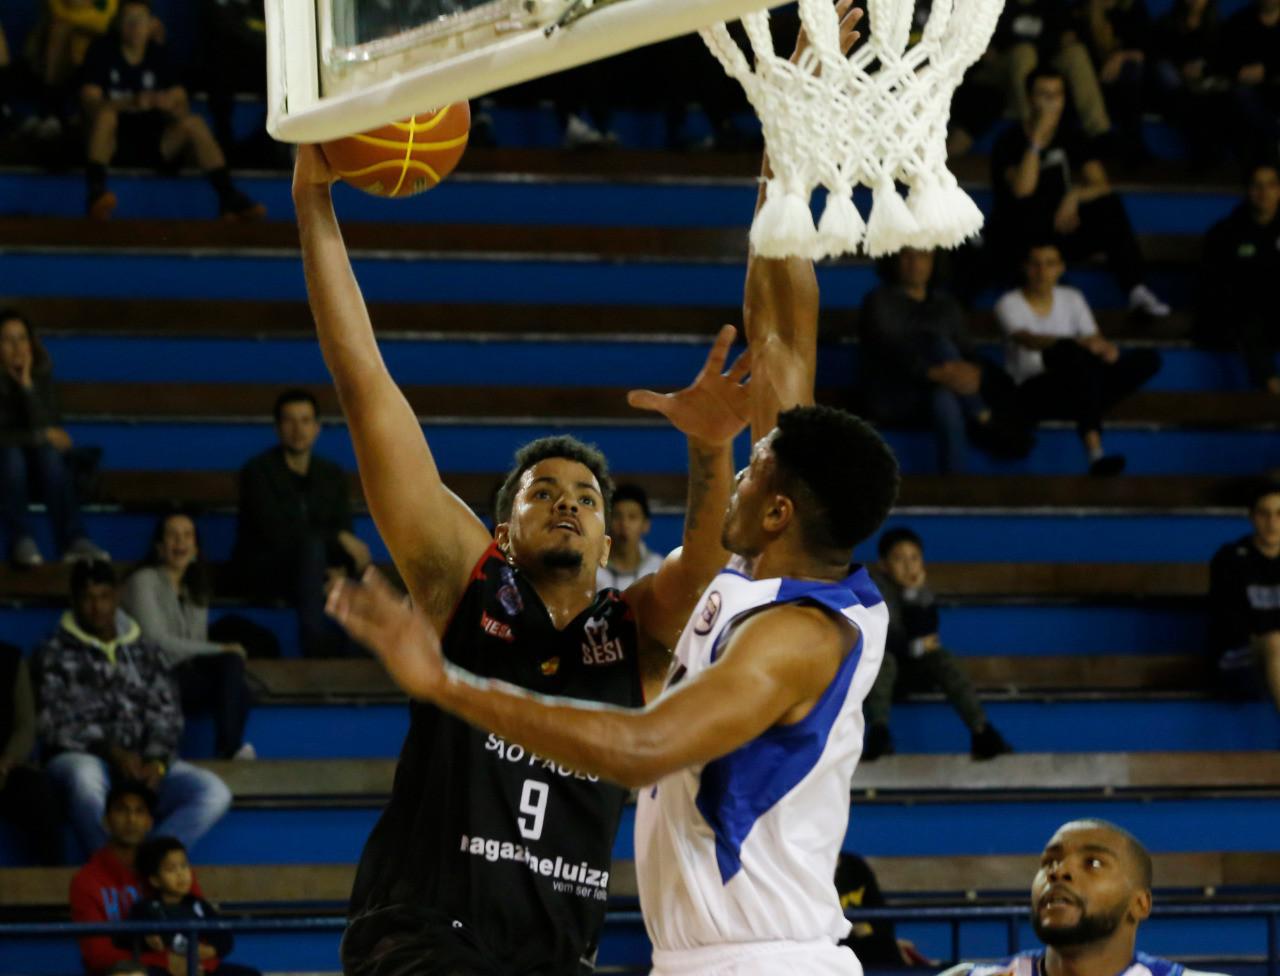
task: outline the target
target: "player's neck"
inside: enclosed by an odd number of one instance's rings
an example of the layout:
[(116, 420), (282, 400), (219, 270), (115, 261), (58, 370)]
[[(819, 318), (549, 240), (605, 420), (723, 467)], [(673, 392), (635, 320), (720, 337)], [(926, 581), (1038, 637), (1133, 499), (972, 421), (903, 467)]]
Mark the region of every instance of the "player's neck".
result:
[(765, 548), (754, 561), (752, 576), (757, 579), (788, 577), (800, 579), (839, 580), (848, 575), (848, 553), (815, 553), (788, 545), (783, 539)]
[(1044, 959), (1042, 976), (1119, 976), (1129, 967), (1135, 954), (1135, 943), (1136, 931), (1131, 931), (1127, 938), (1112, 938), (1105, 942), (1066, 948), (1048, 947)]

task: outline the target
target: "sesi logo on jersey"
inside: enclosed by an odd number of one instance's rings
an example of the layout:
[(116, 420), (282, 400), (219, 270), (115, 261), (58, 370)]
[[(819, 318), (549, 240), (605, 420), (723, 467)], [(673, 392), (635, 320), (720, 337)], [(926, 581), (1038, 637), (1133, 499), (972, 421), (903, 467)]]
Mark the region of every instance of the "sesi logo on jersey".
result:
[(584, 632), (587, 642), (582, 645), (583, 663), (589, 665), (599, 665), (615, 663), (623, 660), (624, 656), (623, 641), (619, 638), (610, 638), (608, 630), (608, 619), (590, 618), (584, 626)]

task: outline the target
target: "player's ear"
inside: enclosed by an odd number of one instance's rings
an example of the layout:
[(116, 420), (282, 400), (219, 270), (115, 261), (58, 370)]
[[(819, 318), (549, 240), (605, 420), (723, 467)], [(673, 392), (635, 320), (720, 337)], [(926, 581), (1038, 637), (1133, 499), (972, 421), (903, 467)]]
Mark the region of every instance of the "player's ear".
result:
[(494, 529), (494, 539), (499, 549), (506, 557), (510, 558), (510, 526), (508, 522), (504, 522), (496, 525)]
[(603, 538), (603, 549), (599, 564), (601, 568), (607, 567), (608, 562), (611, 551), (612, 541), (611, 537), (607, 533)]
[(790, 498), (783, 494), (776, 494), (771, 497), (764, 510), (762, 527), (771, 534), (781, 534), (793, 520), (795, 516), (794, 504)]
[(1141, 889), (1133, 894), (1130, 901), (1129, 913), (1136, 924), (1146, 920), (1150, 916), (1152, 905), (1152, 895), (1150, 889)]

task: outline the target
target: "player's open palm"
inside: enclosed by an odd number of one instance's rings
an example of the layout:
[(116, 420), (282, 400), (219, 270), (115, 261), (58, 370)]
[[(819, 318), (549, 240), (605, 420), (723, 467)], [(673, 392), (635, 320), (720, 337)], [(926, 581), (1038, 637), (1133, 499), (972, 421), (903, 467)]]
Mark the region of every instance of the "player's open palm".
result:
[(412, 697), (431, 700), (444, 682), (444, 663), (438, 635), (425, 618), (391, 587), (375, 568), (369, 566), (359, 583), (349, 580), (340, 580), (330, 589), (326, 609), (355, 640), (375, 653), (397, 684)]
[(703, 366), (691, 385), (675, 393), (661, 394), (647, 390), (635, 390), (628, 393), (628, 402), (632, 407), (659, 412), (687, 437), (710, 444), (722, 444), (730, 442), (747, 426), (750, 415), (748, 376), (750, 369), (750, 351), (743, 352), (726, 372), (729, 353), (736, 335), (736, 329), (729, 324), (721, 329)]

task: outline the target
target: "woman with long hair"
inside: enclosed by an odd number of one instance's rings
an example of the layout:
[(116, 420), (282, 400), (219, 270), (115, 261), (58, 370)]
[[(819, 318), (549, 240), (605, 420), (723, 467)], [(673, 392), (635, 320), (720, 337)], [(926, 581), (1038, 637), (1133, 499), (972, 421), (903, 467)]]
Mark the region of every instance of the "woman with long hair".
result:
[(239, 643), (222, 643), (209, 639), (208, 611), (211, 592), (209, 568), (201, 557), (197, 525), (192, 513), (173, 510), (157, 520), (148, 553), (140, 566), (126, 580), (121, 604), (136, 619), (145, 637), (158, 645), (167, 658), (180, 688), (183, 713), (212, 712), (215, 728), (215, 745), (218, 758), (254, 758), (256, 752), (243, 739), (251, 698), (245, 678), (246, 649)]

